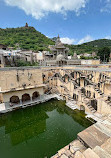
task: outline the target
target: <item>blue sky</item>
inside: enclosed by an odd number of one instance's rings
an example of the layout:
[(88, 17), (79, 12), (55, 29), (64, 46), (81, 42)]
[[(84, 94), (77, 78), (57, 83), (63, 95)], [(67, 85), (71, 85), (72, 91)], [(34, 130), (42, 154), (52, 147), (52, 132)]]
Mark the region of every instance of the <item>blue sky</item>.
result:
[(13, 27), (19, 27), (24, 26), (26, 22), (31, 26), (35, 27), (37, 30), (49, 37), (54, 37), (58, 35), (59, 34), (61, 38), (61, 40), (65, 43), (74, 44), (78, 44), (97, 39), (104, 38), (111, 38), (111, 0), (0, 0), (0, 28)]

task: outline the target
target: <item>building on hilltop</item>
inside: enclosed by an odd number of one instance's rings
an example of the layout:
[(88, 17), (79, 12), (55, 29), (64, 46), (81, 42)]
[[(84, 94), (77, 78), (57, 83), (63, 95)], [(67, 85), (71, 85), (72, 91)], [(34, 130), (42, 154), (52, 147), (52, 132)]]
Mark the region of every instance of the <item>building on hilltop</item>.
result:
[(28, 27), (28, 23), (26, 23), (25, 25), (26, 29)]
[(7, 48), (7, 46), (3, 44), (0, 44), (0, 49), (6, 50)]

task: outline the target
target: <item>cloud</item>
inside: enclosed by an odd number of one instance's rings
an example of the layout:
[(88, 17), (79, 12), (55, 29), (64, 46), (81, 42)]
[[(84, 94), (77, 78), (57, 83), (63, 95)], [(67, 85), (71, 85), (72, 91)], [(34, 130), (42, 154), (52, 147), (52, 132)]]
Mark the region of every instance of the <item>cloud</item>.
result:
[(111, 0), (105, 0), (104, 2), (102, 1), (104, 0), (100, 1), (104, 3), (104, 7), (102, 7), (100, 11), (103, 12), (109, 12), (110, 14), (111, 10)]
[(92, 37), (89, 35), (86, 36), (79, 41), (78, 44), (80, 44), (92, 41), (94, 40), (93, 37)]
[(69, 44), (70, 45), (75, 43), (73, 42), (77, 41), (75, 39), (71, 39), (67, 37), (63, 38), (60, 38), (61, 42), (65, 44)]
[(111, 36), (106, 36), (105, 39), (111, 39)]
[(86, 5), (86, 2), (87, 4), (88, 0), (4, 0), (6, 4), (11, 6), (15, 6), (23, 10), (24, 10), (27, 15), (32, 15), (34, 18), (39, 19), (40, 19), (46, 15), (50, 12), (56, 13), (60, 13), (64, 15), (67, 15), (67, 11), (73, 11), (78, 15), (83, 7), (84, 9)]

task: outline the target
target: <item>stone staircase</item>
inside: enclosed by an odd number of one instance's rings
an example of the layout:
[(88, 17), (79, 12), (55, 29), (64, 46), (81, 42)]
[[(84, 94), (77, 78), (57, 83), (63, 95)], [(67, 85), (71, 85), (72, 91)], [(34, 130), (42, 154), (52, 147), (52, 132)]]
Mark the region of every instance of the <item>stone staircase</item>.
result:
[(89, 127), (83, 131), (79, 133), (78, 132), (77, 138), (79, 138), (75, 140), (57, 152), (58, 153), (50, 158), (111, 158), (111, 115), (103, 117), (102, 116), (102, 120)]
[(69, 101), (66, 103), (67, 107), (68, 107), (73, 110), (77, 109), (77, 106), (75, 101)]
[(105, 100), (105, 101), (111, 108), (111, 101)]
[(104, 94), (100, 89), (95, 87), (94, 90), (100, 94), (100, 96), (104, 95)]
[(107, 151), (103, 149), (99, 146), (97, 146), (92, 150), (101, 158), (111, 158), (111, 156)]
[(87, 103), (86, 104), (88, 108), (89, 108), (92, 113), (95, 113), (97, 111), (91, 106), (90, 101)]
[[(89, 148), (88, 149), (78, 140), (76, 140), (72, 142), (68, 145), (62, 149), (58, 151), (58, 153), (50, 158), (111, 158), (111, 137), (108, 141), (110, 142), (106, 144), (106, 142), (101, 146), (97, 146), (93, 149)], [(105, 148), (104, 146), (105, 143)]]
[(52, 87), (50, 91), (52, 94), (58, 94), (59, 92), (56, 86), (54, 87)]
[(78, 91), (80, 92), (82, 97), (83, 97), (85, 105), (87, 106), (91, 113), (95, 113), (97, 111), (91, 106), (90, 99), (87, 98), (84, 94), (84, 93), (81, 92), (81, 90)]

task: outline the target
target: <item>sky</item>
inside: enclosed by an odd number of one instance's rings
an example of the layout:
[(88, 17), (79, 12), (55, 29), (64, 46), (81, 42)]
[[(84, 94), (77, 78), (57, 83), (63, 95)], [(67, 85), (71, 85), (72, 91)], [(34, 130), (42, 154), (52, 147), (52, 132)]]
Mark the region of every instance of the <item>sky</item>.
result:
[(25, 26), (26, 21), (30, 26), (36, 27), (34, 28), (38, 31), (39, 31), (44, 34), (50, 38), (55, 37), (59, 34), (63, 43), (74, 44), (79, 44), (93, 40), (106, 38), (107, 39), (111, 39), (111, 0), (0, 0), (0, 28), (9, 28), (9, 27), (13, 28)]

